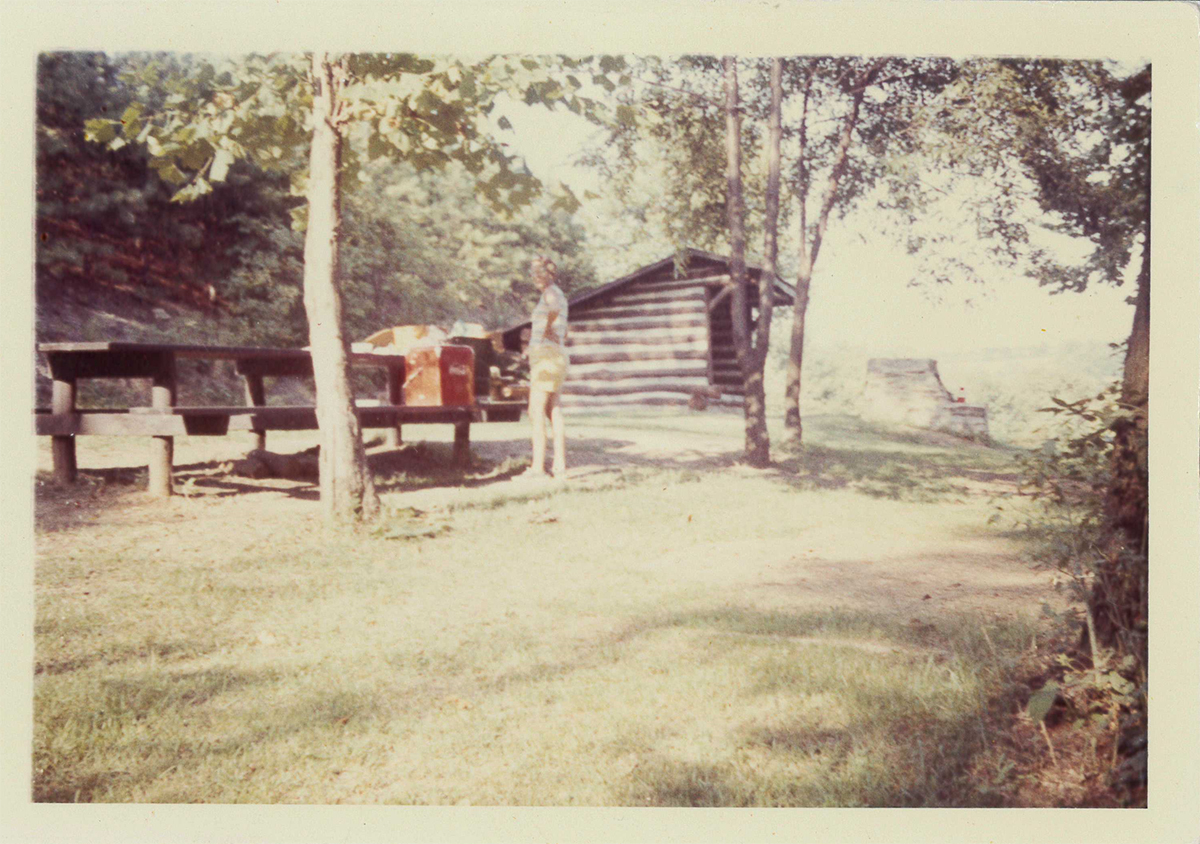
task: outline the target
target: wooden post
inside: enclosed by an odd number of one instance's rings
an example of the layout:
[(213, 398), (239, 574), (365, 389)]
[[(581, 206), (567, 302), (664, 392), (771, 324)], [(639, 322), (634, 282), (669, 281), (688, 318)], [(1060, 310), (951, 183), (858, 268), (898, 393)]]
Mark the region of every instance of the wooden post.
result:
[[(152, 436), (149, 464), (149, 493), (154, 497), (170, 497), (172, 490), (173, 438), (169, 436)], [(155, 409), (168, 409), (175, 406), (176, 396), (176, 381), (175, 360), (173, 355), (164, 355), (159, 372), (154, 375), (151, 390), (151, 406)]]
[(464, 468), (470, 464), (470, 421), (454, 423), (454, 438), (453, 459), (456, 466)]
[[(52, 436), (52, 452), (54, 477), (56, 481), (64, 483), (75, 483), (77, 475), (76, 446), (74, 435)], [(57, 375), (53, 380), (51, 405), (52, 415), (68, 415), (75, 413), (76, 395), (76, 381), (74, 376)]]
[[(387, 370), (387, 399), (389, 404), (394, 406), (403, 404), (403, 386), (404, 368), (391, 366)], [(392, 448), (398, 448), (402, 442), (402, 427), (398, 420), (395, 425), (387, 430), (385, 434), (385, 446)]]
[[(265, 406), (265, 395), (264, 380), (262, 374), (244, 374), (245, 393), (247, 405), (258, 407)], [(255, 448), (259, 450), (266, 450), (266, 431), (261, 429), (253, 429), (255, 440)]]

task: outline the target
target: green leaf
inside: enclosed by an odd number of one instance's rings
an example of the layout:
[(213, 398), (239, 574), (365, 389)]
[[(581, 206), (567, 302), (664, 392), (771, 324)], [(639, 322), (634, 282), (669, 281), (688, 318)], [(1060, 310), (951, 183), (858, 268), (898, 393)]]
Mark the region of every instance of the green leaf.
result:
[(1048, 681), (1043, 687), (1032, 695), (1027, 705), (1027, 714), (1035, 723), (1043, 721), (1052, 707), (1059, 693), (1059, 685), (1052, 681)]
[(209, 172), (209, 178), (215, 182), (221, 182), (225, 180), (228, 170), (234, 159), (233, 154), (227, 150), (223, 149), (218, 149), (214, 154), (213, 163)]
[(564, 183), (560, 183), (560, 189), (561, 193), (557, 196), (552, 204), (552, 208), (564, 210), (568, 215), (573, 214), (582, 206), (578, 199), (569, 186)]
[(213, 148), (207, 141), (201, 140), (184, 148), (180, 156), (180, 162), (190, 170), (200, 170), (213, 156), (214, 152)]
[(112, 141), (117, 135), (117, 121), (99, 118), (85, 121), (85, 139), (92, 142), (106, 144)]
[(502, 116), (498, 119), (497, 124), (501, 129), (506, 130), (510, 130), (513, 128), (511, 122), (504, 116)]
[(373, 161), (381, 157), (390, 155), (394, 148), (384, 140), (377, 130), (370, 134), (368, 138), (367, 147), (368, 159)]
[(177, 192), (172, 196), (171, 201), (180, 203), (192, 201), (202, 196), (212, 192), (211, 184), (203, 178), (198, 176), (189, 184)]
[(175, 165), (174, 162), (170, 162), (158, 168), (159, 176), (172, 185), (181, 185), (186, 182), (188, 178), (186, 174)]
[(600, 68), (603, 73), (615, 72), (623, 70), (626, 66), (624, 58), (620, 56), (610, 56), (606, 55), (600, 57)]
[(144, 110), (144, 104), (135, 101), (126, 108), (121, 117), (120, 121), (124, 126), (134, 122), (139, 121)]

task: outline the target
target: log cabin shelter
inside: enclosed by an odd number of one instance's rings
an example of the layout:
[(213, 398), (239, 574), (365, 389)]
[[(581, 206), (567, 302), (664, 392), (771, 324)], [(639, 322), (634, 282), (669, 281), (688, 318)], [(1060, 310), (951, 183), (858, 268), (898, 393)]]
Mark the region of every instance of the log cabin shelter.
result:
[[(729, 259), (691, 247), (613, 281), (589, 289), (569, 298), (567, 345), (571, 362), (561, 398), (565, 407), (593, 408), (686, 405), (699, 393), (708, 404), (741, 405), (743, 389), (736, 359), (731, 316), (732, 288)], [(757, 319), (761, 266), (747, 263), (749, 319)], [(503, 331), (505, 349), (520, 350), (522, 330), (531, 326), (528, 320)], [(775, 306), (792, 304), (795, 288), (777, 280), (772, 290)]]

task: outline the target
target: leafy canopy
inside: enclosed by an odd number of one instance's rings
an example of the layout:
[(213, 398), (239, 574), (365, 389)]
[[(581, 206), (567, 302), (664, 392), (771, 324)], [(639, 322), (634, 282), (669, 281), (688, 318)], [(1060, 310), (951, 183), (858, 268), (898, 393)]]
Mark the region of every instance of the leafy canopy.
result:
[[(350, 139), (343, 156), (343, 184), (354, 186), (364, 162), (381, 158), (404, 162), (419, 170), (439, 169), (455, 161), (474, 177), (476, 194), (502, 214), (531, 201), (541, 184), (491, 133), (487, 118), (503, 94), (523, 103), (565, 108), (595, 122), (605, 119), (603, 103), (583, 94), (579, 73), (588, 69), (592, 84), (611, 89), (607, 73), (618, 71), (622, 61), (608, 56), (582, 58), (493, 56), (474, 62), (448, 57), (427, 58), (405, 53), (351, 54), (338, 67), (345, 77), (336, 119)], [(86, 122), (87, 138), (116, 150), (130, 143), (144, 144), (152, 156), (150, 164), (166, 182), (177, 188), (173, 198), (184, 202), (208, 194), (239, 161), (290, 175), (294, 195), (305, 195), (308, 147), (311, 138), (312, 100), (308, 59), (297, 53), (226, 57), (200, 56), (156, 56), (139, 58), (123, 77), (137, 95), (119, 118), (97, 117)], [(569, 212), (579, 204), (567, 190), (557, 199)], [(295, 209), (296, 224), (303, 225), (303, 208)]]

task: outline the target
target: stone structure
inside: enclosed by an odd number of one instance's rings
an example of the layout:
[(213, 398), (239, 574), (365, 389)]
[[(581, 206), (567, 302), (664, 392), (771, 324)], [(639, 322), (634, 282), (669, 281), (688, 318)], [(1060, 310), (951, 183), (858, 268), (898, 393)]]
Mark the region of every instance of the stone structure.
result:
[(958, 403), (941, 382), (936, 361), (932, 359), (876, 358), (868, 361), (864, 401), (864, 417), (880, 421), (948, 432), (960, 436), (978, 439), (989, 438), (986, 406)]

